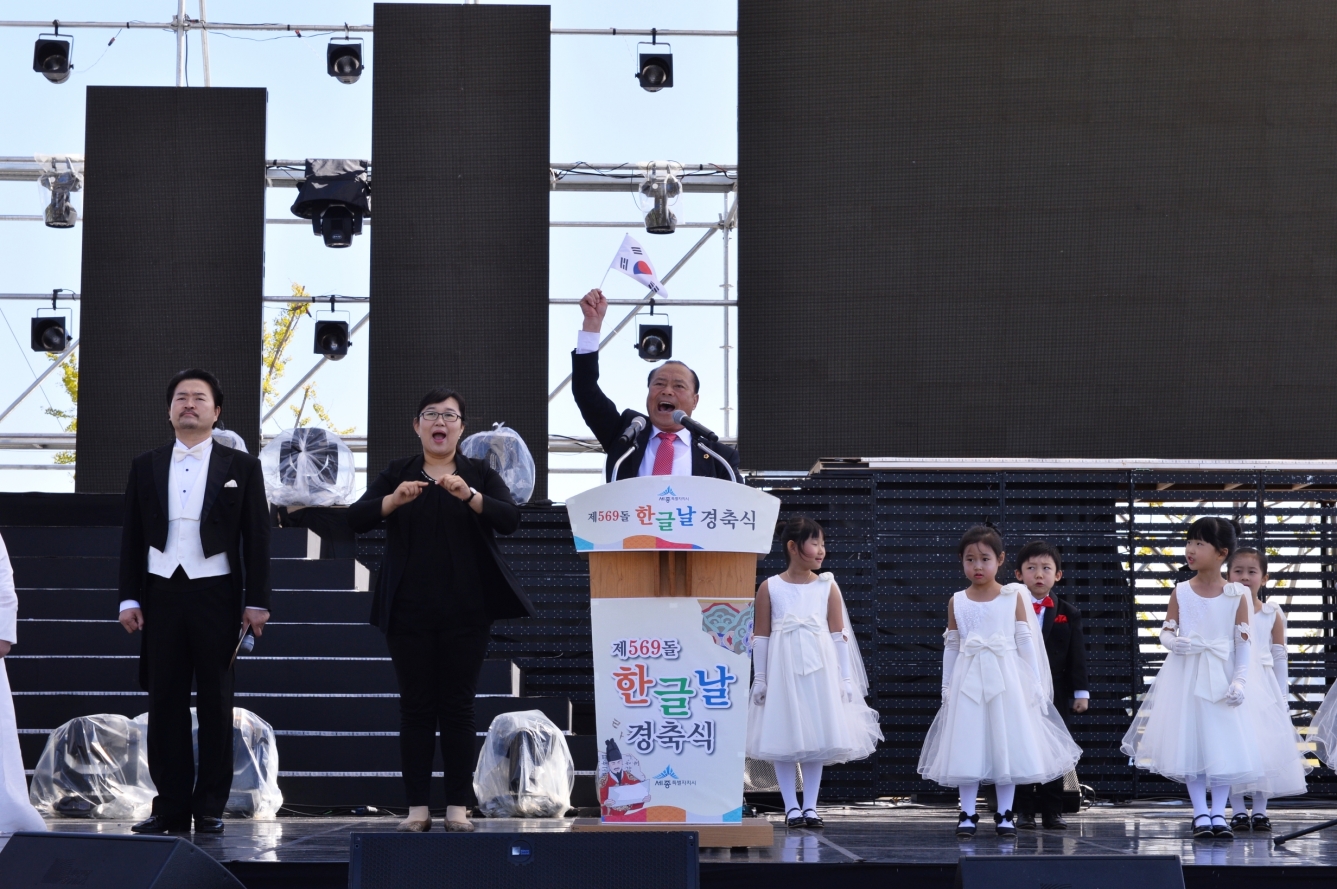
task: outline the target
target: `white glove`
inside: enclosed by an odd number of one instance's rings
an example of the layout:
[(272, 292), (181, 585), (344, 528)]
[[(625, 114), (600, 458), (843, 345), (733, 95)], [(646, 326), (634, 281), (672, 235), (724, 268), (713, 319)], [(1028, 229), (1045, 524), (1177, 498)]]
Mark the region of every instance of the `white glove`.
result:
[(1243, 681), (1236, 680), (1231, 682), (1224, 699), (1227, 704), (1233, 707), (1237, 707), (1243, 704), (1245, 699), (1245, 690)]
[(765, 703), (767, 687), (766, 679), (764, 675), (759, 675), (754, 678), (751, 691), (751, 700), (753, 704), (760, 705)]
[(1159, 635), (1160, 641), (1163, 647), (1174, 653), (1177, 636), (1175, 631), (1178, 627), (1177, 621), (1171, 620), (1166, 620)]
[(753, 664), (754, 678), (751, 695), (752, 703), (759, 705), (764, 704), (766, 697), (767, 684), (766, 680), (767, 672), (769, 637), (753, 637)]
[(842, 632), (832, 632), (830, 637), (836, 650), (841, 678), (841, 696), (844, 703), (850, 703), (854, 701), (857, 695), (852, 678), (851, 662), (848, 645)]
[(1288, 699), (1289, 689), (1288, 662), (1288, 653), (1286, 647), (1281, 644), (1271, 644), (1270, 649), (1273, 659), (1273, 669), (1283, 700)]
[(1029, 623), (1023, 619), (1015, 622), (1014, 636), (1017, 646), (1018, 656), (1030, 667), (1033, 680), (1033, 702), (1043, 715), (1047, 715), (1052, 704), (1045, 696), (1039, 673), (1039, 667), (1036, 660)]
[(1234, 661), (1234, 672), (1231, 683), (1225, 697), (1226, 702), (1231, 706), (1239, 706), (1245, 701), (1245, 690), (1251, 650), (1251, 644), (1245, 634), (1249, 631), (1244, 626), (1236, 625), (1235, 630)]
[(949, 629), (944, 634), (944, 644), (943, 671), (941, 685), (941, 693), (943, 704), (947, 702), (956, 663), (960, 654), (960, 638), (959, 631)]
[(1192, 653), (1192, 643), (1189, 637), (1181, 636), (1175, 638), (1173, 644), (1169, 647), (1172, 653), (1180, 655), (1188, 655)]

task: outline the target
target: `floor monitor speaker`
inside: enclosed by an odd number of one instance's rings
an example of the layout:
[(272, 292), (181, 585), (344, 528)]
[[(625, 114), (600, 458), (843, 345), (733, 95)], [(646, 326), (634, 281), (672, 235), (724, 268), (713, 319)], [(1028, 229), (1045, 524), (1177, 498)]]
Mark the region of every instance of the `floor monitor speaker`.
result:
[(1131, 885), (1141, 889), (1184, 889), (1183, 872), (1179, 858), (1173, 855), (1157, 856), (1005, 855), (1001, 856), (967, 856), (959, 859), (955, 885), (957, 889), (1128, 889)]
[(244, 889), (243, 885), (220, 864), (187, 840), (176, 837), (21, 832), (13, 835), (0, 853), (0, 873), (4, 889), (50, 889), (54, 886), (78, 886), (84, 889)]
[(630, 833), (544, 831), (519, 833), (418, 834), (358, 833), (352, 835), (349, 868), (349, 889), (391, 889), (477, 886), (492, 889), (549, 889), (556, 886), (635, 886), (639, 889), (696, 889), (700, 885), (697, 833), (688, 831)]

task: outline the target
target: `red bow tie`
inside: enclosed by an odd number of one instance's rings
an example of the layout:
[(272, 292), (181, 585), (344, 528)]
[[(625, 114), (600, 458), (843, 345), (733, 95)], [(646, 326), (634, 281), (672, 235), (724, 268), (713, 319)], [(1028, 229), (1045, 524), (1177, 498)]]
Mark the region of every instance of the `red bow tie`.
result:
[(1044, 599), (1037, 602), (1033, 601), (1034, 612), (1039, 615), (1042, 609), (1047, 607), (1050, 608), (1054, 607), (1053, 599), (1047, 596)]

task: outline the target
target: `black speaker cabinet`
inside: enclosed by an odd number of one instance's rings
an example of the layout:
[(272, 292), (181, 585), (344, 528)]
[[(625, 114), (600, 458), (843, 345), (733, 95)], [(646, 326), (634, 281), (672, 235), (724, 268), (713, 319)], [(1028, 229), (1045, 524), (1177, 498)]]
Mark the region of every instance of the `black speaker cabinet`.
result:
[(699, 889), (698, 837), (695, 832), (674, 831), (634, 833), (545, 831), (520, 833), (418, 834), (356, 833), (350, 838), (349, 889), (394, 889), (473, 886), (495, 889), (551, 889), (556, 886), (634, 886), (638, 889)]
[(956, 889), (1128, 889), (1131, 885), (1141, 889), (1185, 889), (1180, 859), (1174, 855), (1102, 856), (1066, 855), (1058, 856), (1008, 856), (967, 856), (959, 859), (955, 883)]
[(191, 843), (181, 838), (156, 836), (115, 836), (78, 833), (53, 833), (19, 832), (14, 835), (0, 852), (0, 883), (7, 889), (50, 889), (54, 886), (78, 886), (84, 889), (244, 889), (243, 885), (221, 865)]

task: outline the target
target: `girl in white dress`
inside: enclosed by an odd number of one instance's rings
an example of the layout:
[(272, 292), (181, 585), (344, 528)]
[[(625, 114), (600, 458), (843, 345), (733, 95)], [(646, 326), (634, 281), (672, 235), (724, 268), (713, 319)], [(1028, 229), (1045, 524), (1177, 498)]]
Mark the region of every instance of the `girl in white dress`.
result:
[(16, 641), (17, 608), (18, 604), (11, 564), (2, 538), (0, 541), (0, 836), (19, 831), (42, 831), (46, 829), (44, 821), (31, 804), (19, 744), (14, 706), (3, 659)]
[(1043, 640), (1024, 584), (1001, 585), (996, 579), (1005, 559), (1001, 538), (992, 527), (976, 526), (965, 532), (958, 549), (970, 587), (954, 594), (948, 604), (944, 651), (941, 707), (928, 732), (917, 768), (921, 776), (945, 786), (959, 788), (961, 811), (955, 833), (961, 838), (973, 837), (979, 820), (975, 802), (981, 783), (994, 783), (997, 795), (996, 832), (1003, 837), (1016, 837), (1012, 805), (1017, 784), (1046, 783), (1072, 770), (1082, 753), (1051, 704), (1053, 691)]
[[(789, 827), (824, 827), (816, 809), (824, 765), (859, 760), (871, 755), (882, 736), (877, 712), (866, 706), (867, 680), (841, 593), (830, 573), (816, 574), (826, 556), (822, 527), (810, 518), (798, 517), (789, 521), (781, 533), (781, 545), (789, 559), (786, 571), (763, 582), (756, 592), (753, 649), (754, 677), (745, 751), (750, 758), (772, 761), (786, 809), (786, 822)], [(802, 767), (803, 807), (797, 806), (796, 765)]]
[(1321, 761), (1330, 768), (1337, 770), (1337, 695), (1329, 692), (1325, 697), (1320, 706), (1312, 718), (1307, 739), (1314, 742), (1316, 754)]
[[(1225, 519), (1209, 517), (1196, 520), (1188, 530), (1185, 555), (1189, 567), (1197, 572), (1192, 580), (1179, 583), (1171, 594), (1160, 639), (1169, 652), (1123, 739), (1121, 749), (1135, 765), (1186, 785), (1194, 809), (1193, 838), (1233, 838), (1233, 832), (1223, 817), (1231, 786), (1249, 786), (1266, 776), (1254, 726), (1243, 707), (1250, 660), (1250, 597), (1247, 586), (1226, 582), (1221, 568), (1236, 546), (1235, 528)], [(1210, 786), (1211, 807), (1206, 803)]]
[[(1249, 685), (1244, 707), (1254, 725), (1258, 750), (1263, 760), (1265, 775), (1262, 780), (1231, 787), (1232, 830), (1271, 831), (1271, 825), (1267, 813), (1268, 799), (1307, 793), (1306, 775), (1311, 769), (1301, 752), (1301, 740), (1292, 722), (1288, 701), (1289, 684), (1285, 616), (1275, 603), (1268, 602), (1265, 586), (1268, 579), (1266, 556), (1255, 548), (1240, 548), (1232, 553), (1227, 563), (1229, 581), (1245, 585), (1251, 593), (1251, 631)], [(1253, 816), (1251, 820), (1245, 806), (1245, 793), (1252, 795)]]

